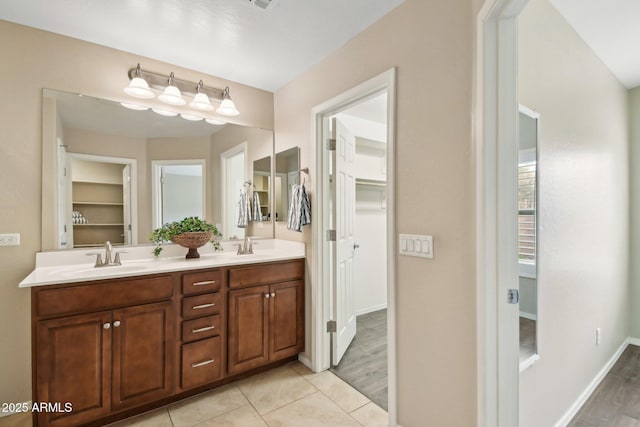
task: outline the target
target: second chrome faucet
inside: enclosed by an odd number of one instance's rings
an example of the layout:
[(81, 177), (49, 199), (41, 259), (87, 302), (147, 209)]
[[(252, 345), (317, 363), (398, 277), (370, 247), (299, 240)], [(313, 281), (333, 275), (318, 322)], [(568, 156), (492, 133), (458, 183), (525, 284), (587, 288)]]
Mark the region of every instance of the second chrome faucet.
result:
[(127, 253), (123, 251), (115, 252), (115, 257), (112, 262), (112, 255), (113, 251), (111, 241), (106, 241), (104, 245), (105, 251), (105, 258), (103, 262), (102, 258), (102, 254), (93, 252), (85, 255), (90, 256), (96, 255), (96, 261), (94, 267), (121, 266), (120, 253)]

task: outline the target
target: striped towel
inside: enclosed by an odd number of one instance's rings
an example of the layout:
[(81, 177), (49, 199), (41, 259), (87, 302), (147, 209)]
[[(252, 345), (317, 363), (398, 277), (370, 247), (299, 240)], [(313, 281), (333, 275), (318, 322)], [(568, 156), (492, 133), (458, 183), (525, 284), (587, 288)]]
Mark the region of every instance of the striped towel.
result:
[(240, 191), (240, 198), (238, 203), (239, 207), (238, 225), (236, 225), (240, 228), (246, 228), (250, 220), (251, 212), (249, 196), (246, 192)]
[(302, 226), (307, 225), (311, 223), (311, 211), (310, 204), (304, 183), (301, 185), (295, 184), (292, 189), (291, 202), (289, 207), (287, 229), (301, 232)]
[(258, 221), (258, 222), (262, 221), (262, 215), (260, 207), (260, 199), (258, 191), (254, 191), (253, 194), (253, 203), (252, 214), (251, 214), (253, 221)]

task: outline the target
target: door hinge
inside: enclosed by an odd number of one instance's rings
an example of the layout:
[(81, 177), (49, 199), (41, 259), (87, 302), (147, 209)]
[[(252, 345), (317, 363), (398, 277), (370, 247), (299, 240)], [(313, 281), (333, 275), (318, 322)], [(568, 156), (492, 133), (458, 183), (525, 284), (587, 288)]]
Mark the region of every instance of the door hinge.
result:
[(327, 230), (327, 241), (334, 242), (335, 242), (337, 238), (336, 231), (337, 230)]
[(327, 140), (327, 150), (331, 151), (335, 151), (336, 149), (336, 140), (335, 138), (331, 138)]
[(337, 326), (336, 322), (337, 321), (331, 320), (327, 322), (327, 332), (332, 333), (338, 332), (337, 331)]
[(128, 231), (132, 231), (132, 227), (130, 223), (128, 226)]
[(517, 289), (508, 289), (507, 292), (507, 302), (510, 304), (518, 304), (519, 300), (519, 290)]
[(67, 168), (65, 167), (64, 169), (63, 176), (65, 176), (66, 178), (67, 174)]

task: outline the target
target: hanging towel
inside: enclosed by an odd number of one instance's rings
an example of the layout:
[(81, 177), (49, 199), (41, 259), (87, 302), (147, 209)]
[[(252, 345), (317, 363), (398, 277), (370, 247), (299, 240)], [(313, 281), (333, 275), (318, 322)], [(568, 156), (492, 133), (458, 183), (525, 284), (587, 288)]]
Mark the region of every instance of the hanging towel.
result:
[(262, 215), (261, 210), (259, 193), (258, 192), (254, 190), (253, 193), (253, 202), (252, 217), (253, 221), (258, 221), (258, 222), (262, 221)]
[(240, 194), (240, 198), (238, 203), (239, 207), (238, 226), (240, 228), (246, 228), (250, 219), (251, 212), (249, 196), (246, 192), (241, 190)]
[(287, 229), (301, 232), (302, 225), (307, 225), (311, 223), (311, 211), (309, 199), (305, 188), (304, 181), (302, 185), (295, 184), (292, 190), (291, 201), (289, 207)]

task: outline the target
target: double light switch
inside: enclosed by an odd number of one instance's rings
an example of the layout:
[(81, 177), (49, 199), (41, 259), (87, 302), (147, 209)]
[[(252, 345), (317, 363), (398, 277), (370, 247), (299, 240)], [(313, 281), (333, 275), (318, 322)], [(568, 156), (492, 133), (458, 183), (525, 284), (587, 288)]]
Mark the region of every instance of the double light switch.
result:
[(399, 246), (401, 255), (412, 256), (426, 258), (433, 258), (433, 236), (427, 235), (416, 235), (400, 234)]

